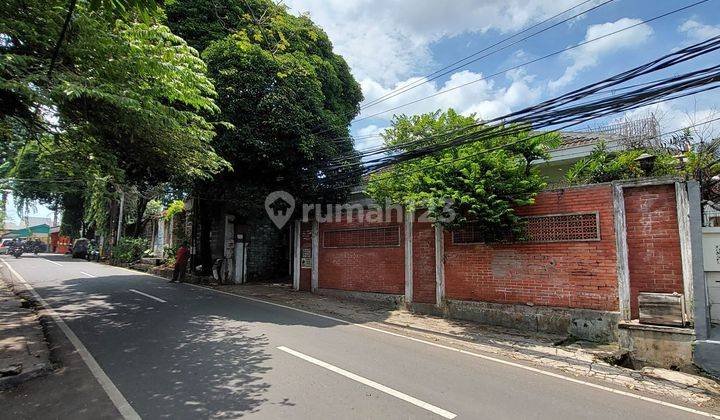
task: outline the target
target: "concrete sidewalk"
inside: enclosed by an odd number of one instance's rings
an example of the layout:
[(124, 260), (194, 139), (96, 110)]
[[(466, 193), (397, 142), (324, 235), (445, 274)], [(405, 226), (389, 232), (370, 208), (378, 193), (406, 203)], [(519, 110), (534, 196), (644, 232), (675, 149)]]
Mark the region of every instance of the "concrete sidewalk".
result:
[(538, 333), (533, 334), (468, 322), (415, 314), (380, 303), (350, 301), (335, 297), (294, 291), (286, 284), (247, 284), (243, 285), (210, 285), (212, 288), (229, 293), (256, 298), (334, 317), (436, 342), (457, 348), (510, 358), (526, 364), (557, 370), (569, 376), (619, 385), (629, 389), (678, 399), (703, 407), (720, 409), (720, 384), (713, 380), (702, 376), (649, 367), (638, 370), (629, 369), (610, 363), (617, 354), (617, 345), (602, 345), (586, 342), (568, 342), (565, 337)]
[(0, 389), (6, 389), (17, 385), (32, 378), (46, 374), (52, 371), (50, 360), (50, 352), (42, 330), (39, 318), (26, 301), (15, 294), (4, 280), (0, 279)]

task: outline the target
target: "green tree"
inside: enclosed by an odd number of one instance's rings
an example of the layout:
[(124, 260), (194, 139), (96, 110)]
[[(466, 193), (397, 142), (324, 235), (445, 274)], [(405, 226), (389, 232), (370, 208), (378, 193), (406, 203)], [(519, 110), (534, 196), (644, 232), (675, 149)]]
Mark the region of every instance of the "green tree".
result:
[[(0, 135), (6, 147), (1, 151), (4, 176), (22, 173), (34, 178), (73, 178), (89, 183), (100, 177), (111, 181), (105, 191), (90, 195), (94, 197), (106, 197), (120, 186), (146, 192), (168, 182), (183, 184), (219, 171), (227, 165), (211, 148), (216, 126), (205, 118), (217, 114), (219, 110), (214, 101), (216, 93), (198, 53), (165, 26), (153, 20), (116, 20), (111, 13), (91, 9), (86, 2), (79, 2), (69, 26), (51, 79), (47, 74), (57, 39), (64, 23), (66, 1), (10, 0), (0, 5)], [(15, 184), (17, 197), (59, 203), (68, 188), (60, 189), (53, 181), (43, 184)], [(141, 215), (148, 200), (144, 196), (136, 212)], [(138, 1), (114, 2), (132, 4)], [(28, 142), (36, 144), (27, 149)]]
[(215, 144), (220, 155), (232, 164), (232, 169), (215, 178), (215, 182), (203, 185), (199, 190), (218, 199), (235, 199), (235, 210), (247, 215), (262, 209), (262, 201), (269, 191), (284, 189), (306, 200), (336, 199), (339, 183), (327, 182), (339, 173), (326, 171), (329, 161), (337, 159), (351, 167), (359, 162), (349, 138), (348, 124), (358, 112), (362, 94), (345, 61), (332, 51), (332, 45), (326, 34), (306, 16), (294, 17), (285, 8), (267, 0), (234, 0), (223, 2), (208, 0), (176, 0), (167, 4), (167, 14), (170, 27), (202, 52), (217, 90), (222, 120), (230, 122), (235, 129), (221, 128)]
[[(566, 173), (566, 179), (572, 184), (582, 184), (608, 182), (616, 180), (640, 178), (651, 176), (660, 176), (678, 174), (678, 160), (667, 150), (650, 148), (615, 151), (609, 150), (604, 142), (600, 142), (593, 150), (589, 156), (575, 163)], [(647, 167), (643, 167), (641, 160), (642, 156), (647, 158)]]
[[(406, 205), (411, 209), (426, 208), (431, 216), (450, 229), (472, 222), (488, 242), (506, 239), (509, 235), (522, 236), (523, 226), (515, 211), (517, 207), (532, 204), (537, 193), (547, 185), (532, 163), (538, 160), (547, 158), (549, 149), (558, 143), (558, 136), (553, 133), (538, 135), (517, 126), (513, 134), (482, 135), (478, 141), (393, 166), (389, 170), (371, 176), (367, 190), (370, 196), (380, 203), (388, 202)], [(395, 117), (391, 127), (382, 134), (385, 144), (400, 150), (407, 150), (445, 140), (460, 128), (465, 128), (477, 123), (474, 115), (462, 116), (451, 109), (446, 112), (437, 112), (420, 115)], [(469, 134), (488, 128), (480, 125), (471, 129), (466, 129), (462, 132)], [(453, 213), (455, 217), (448, 221), (449, 213)]]

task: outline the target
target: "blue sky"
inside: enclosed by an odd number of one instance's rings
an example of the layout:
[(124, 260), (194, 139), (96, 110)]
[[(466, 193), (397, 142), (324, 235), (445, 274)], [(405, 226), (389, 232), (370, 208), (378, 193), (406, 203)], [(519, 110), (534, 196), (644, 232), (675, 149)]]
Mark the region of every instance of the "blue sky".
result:
[[(307, 13), (329, 34), (337, 52), (346, 58), (357, 80), (361, 83), (367, 102), (558, 13), (579, 4), (582, 0), (457, 0), (450, 2), (423, 0), (288, 0), (288, 4), (295, 13)], [(720, 34), (720, 0), (711, 0), (706, 3), (650, 23), (644, 24), (576, 49), (395, 111), (353, 123), (353, 134), (362, 136), (375, 135), (387, 126), (394, 113), (419, 113), (452, 107), (465, 114), (475, 112), (478, 117), (488, 119), (516, 110), (627, 69), (686, 45)], [(468, 81), (475, 80), (544, 55), (640, 22), (691, 3), (691, 0), (615, 0), (566, 23), (443, 77), (364, 110), (360, 118), (392, 108)], [(660, 104), (652, 108), (635, 111), (626, 117), (642, 117), (652, 112), (661, 117), (662, 131), (668, 131), (707, 120), (720, 105), (717, 94), (707, 94), (680, 101)], [(719, 52), (651, 77), (656, 78), (719, 63)], [(563, 15), (561, 19), (600, 4), (603, 0), (589, 2)], [(381, 142), (378, 137), (358, 139), (357, 148), (365, 148)]]
[[(337, 53), (344, 56), (362, 87), (367, 102), (436, 70), (560, 12), (580, 4), (584, 0), (286, 0), (292, 13), (306, 13), (329, 34)], [(452, 107), (465, 114), (475, 112), (478, 117), (488, 119), (513, 111), (622, 71), (686, 45), (720, 34), (720, 0), (711, 0), (693, 8), (612, 36), (565, 53), (389, 113), (354, 123), (351, 130), (355, 136), (375, 136), (388, 126), (394, 113), (419, 113)], [(363, 111), (359, 118), (409, 102), (468, 81), (475, 80), (555, 51), (636, 23), (694, 2), (690, 0), (615, 0), (579, 17), (521, 43)], [(635, 111), (626, 117), (642, 117), (652, 112), (659, 117), (664, 132), (719, 117), (720, 98), (716, 92)], [(720, 53), (714, 53), (652, 77), (656, 78), (720, 63)], [(362, 149), (380, 143), (379, 137), (366, 137), (356, 141), (356, 147)], [(599, 4), (605, 0), (592, 0), (562, 16), (566, 17)], [(705, 136), (720, 135), (720, 124), (701, 127)], [(47, 216), (49, 209), (38, 205), (29, 215)], [(18, 218), (11, 204), (8, 208), (11, 217)]]

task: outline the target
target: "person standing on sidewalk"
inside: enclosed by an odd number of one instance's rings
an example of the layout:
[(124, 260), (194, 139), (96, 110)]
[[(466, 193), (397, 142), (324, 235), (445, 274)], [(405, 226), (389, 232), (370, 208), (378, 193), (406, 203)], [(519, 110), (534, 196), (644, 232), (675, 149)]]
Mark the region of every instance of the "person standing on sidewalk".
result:
[(187, 264), (189, 257), (189, 251), (187, 246), (187, 242), (183, 242), (177, 251), (172, 280), (170, 280), (170, 283), (177, 282), (182, 282), (186, 271)]

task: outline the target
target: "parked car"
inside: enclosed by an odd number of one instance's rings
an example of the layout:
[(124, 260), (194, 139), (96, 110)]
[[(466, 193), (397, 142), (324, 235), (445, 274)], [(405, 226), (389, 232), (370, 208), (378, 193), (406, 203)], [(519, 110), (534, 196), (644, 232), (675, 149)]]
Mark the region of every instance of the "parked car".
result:
[(0, 254), (8, 254), (10, 249), (10, 247), (13, 241), (13, 239), (2, 239), (2, 241), (0, 241)]
[(89, 239), (85, 238), (78, 238), (73, 242), (72, 249), (72, 258), (86, 258), (88, 250)]

